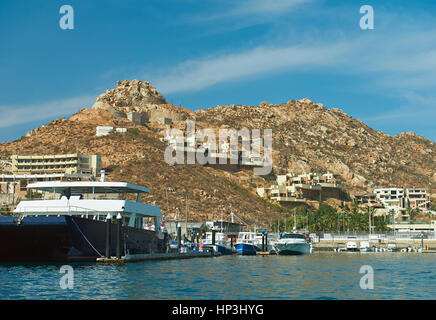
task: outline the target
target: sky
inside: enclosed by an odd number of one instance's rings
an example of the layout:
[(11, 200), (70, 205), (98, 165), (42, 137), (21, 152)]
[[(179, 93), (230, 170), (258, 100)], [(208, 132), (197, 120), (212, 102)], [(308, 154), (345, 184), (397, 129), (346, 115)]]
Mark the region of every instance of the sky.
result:
[[(98, 96), (106, 90), (114, 88), (117, 80), (134, 79), (148, 81), (172, 103), (194, 110), (229, 104), (258, 105), (263, 101), (282, 103), (295, 99), (308, 98), (329, 108), (339, 108), (373, 128), (393, 135), (410, 130), (436, 142), (436, 1), (370, 0), (336, 0), (128, 0), (120, 1), (48, 0), (42, 1), (0, 0), (0, 135), (0, 142), (11, 141), (56, 118), (70, 116), (83, 108), (90, 108)], [(373, 29), (362, 29), (360, 22), (367, 12), (359, 11), (363, 5), (370, 5), (374, 10)], [(63, 4), (72, 7), (73, 19), (66, 21), (66, 11), (59, 12)], [(60, 21), (67, 22), (74, 29), (62, 29)]]

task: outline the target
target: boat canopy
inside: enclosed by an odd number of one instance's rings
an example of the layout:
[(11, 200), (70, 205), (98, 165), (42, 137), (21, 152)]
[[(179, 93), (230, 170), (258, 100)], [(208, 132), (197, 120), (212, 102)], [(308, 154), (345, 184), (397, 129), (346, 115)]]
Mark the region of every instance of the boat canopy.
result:
[(282, 235), (282, 239), (306, 239), (306, 236), (304, 234), (292, 233), (286, 233)]
[(52, 192), (59, 193), (82, 194), (87, 194), (92, 193), (96, 194), (125, 193), (150, 193), (149, 189), (144, 187), (124, 182), (111, 182), (89, 181), (48, 181), (44, 182), (39, 182), (28, 184), (26, 188), (42, 191)]

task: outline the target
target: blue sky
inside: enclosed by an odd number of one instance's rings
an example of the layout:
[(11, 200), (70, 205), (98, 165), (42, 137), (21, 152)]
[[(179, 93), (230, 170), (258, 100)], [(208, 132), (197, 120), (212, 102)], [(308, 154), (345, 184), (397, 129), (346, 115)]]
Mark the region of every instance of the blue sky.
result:
[[(91, 107), (98, 95), (116, 86), (116, 80), (137, 79), (151, 82), (170, 102), (193, 110), (228, 104), (257, 105), (261, 102), (279, 103), (306, 97), (329, 108), (339, 108), (373, 128), (392, 134), (413, 131), (436, 142), (436, 1), (368, 0), (363, 1), (287, 0), (154, 0), (94, 1), (74, 0), (17, 1), (1, 0), (0, 6), (0, 141), (10, 141), (23, 135), (28, 131), (61, 116), (68, 116), (85, 107)], [(59, 8), (66, 3), (74, 8), (74, 30), (61, 30)], [(371, 5), (374, 9), (374, 30), (362, 30), (358, 24), (362, 15), (359, 10), (362, 5)]]

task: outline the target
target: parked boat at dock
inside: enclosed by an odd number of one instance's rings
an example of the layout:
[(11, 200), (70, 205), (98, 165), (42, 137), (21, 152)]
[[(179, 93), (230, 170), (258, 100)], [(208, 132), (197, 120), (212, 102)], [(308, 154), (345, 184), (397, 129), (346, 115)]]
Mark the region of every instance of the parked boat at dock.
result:
[(346, 251), (349, 252), (358, 252), (359, 250), (357, 246), (357, 245), (356, 241), (348, 241), (346, 244)]
[[(14, 211), (15, 217), (0, 217), (0, 240), (3, 244), (0, 248), (0, 261), (6, 262), (23, 261), (93, 261), (104, 256), (127, 255), (157, 253), (163, 253), (167, 251), (168, 243), (168, 234), (160, 231), (160, 219), (162, 215), (159, 208), (155, 206), (141, 203), (141, 194), (150, 192), (147, 188), (123, 182), (91, 182), (77, 181), (71, 182), (52, 181), (29, 184), (26, 188), (50, 195), (50, 199), (39, 199), (20, 202)], [(154, 230), (144, 230), (144, 218), (154, 219)], [(125, 200), (127, 194), (136, 194), (136, 201)]]
[(240, 232), (238, 236), (236, 244), (235, 243), (236, 254), (241, 255), (256, 255), (256, 252), (260, 250), (259, 249), (256, 245), (256, 237), (257, 233), (255, 232)]
[(387, 251), (390, 252), (396, 252), (397, 250), (397, 245), (394, 243), (389, 243), (387, 246)]
[(274, 244), (274, 248), (277, 253), (283, 255), (290, 255), (307, 254), (311, 252), (311, 244), (307, 239), (306, 235), (294, 232), (296, 233), (284, 233)]
[(359, 250), (361, 252), (372, 252), (373, 250), (370, 245), (369, 241), (360, 241)]
[(215, 238), (213, 242), (213, 232), (206, 232), (206, 239), (204, 240), (204, 244), (203, 248), (205, 247), (209, 247), (213, 248), (214, 252), (218, 252), (222, 254), (223, 255), (232, 254), (233, 250), (230, 242), (227, 238), (227, 234), (223, 232), (215, 232)]

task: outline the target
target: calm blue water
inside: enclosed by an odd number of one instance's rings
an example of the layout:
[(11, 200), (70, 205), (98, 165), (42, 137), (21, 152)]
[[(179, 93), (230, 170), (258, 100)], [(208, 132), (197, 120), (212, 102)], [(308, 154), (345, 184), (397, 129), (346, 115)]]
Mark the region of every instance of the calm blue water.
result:
[[(92, 264), (71, 264), (74, 270), (74, 289), (61, 289), (59, 283), (62, 276), (59, 272), (61, 264), (37, 265), (0, 264), (0, 299), (436, 299), (436, 254), (400, 253), (334, 253), (320, 252), (302, 256), (226, 256), (209, 258), (131, 263), (118, 265)], [(359, 285), (362, 276), (359, 272), (361, 265), (371, 265), (374, 271), (374, 290), (362, 290)]]

